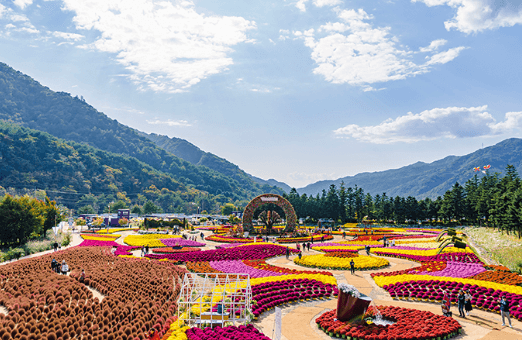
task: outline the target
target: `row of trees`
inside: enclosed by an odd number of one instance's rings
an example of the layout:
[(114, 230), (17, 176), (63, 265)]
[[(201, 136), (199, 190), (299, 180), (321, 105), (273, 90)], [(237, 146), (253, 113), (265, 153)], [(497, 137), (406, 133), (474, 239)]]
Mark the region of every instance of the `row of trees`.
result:
[(5, 195), (0, 202), (0, 244), (4, 247), (23, 244), (30, 239), (37, 238), (47, 235), (47, 231), (51, 229), (55, 224), (60, 222), (63, 218), (55, 202), (48, 199), (40, 200), (28, 196), (16, 197)]
[(350, 222), (375, 221), (385, 223), (393, 222), (399, 224), (425, 222), (452, 224), (471, 224), (492, 226), (508, 232), (515, 232), (522, 238), (522, 190), (521, 181), (514, 166), (508, 165), (502, 178), (499, 173), (491, 174), (487, 173), (480, 178), (476, 175), (467, 181), (464, 186), (457, 183), (441, 197), (434, 200), (427, 198), (418, 201), (415, 197), (389, 197), (384, 193), (373, 196), (369, 193), (364, 193), (362, 188), (345, 187), (342, 182), (339, 188), (332, 184), (328, 191), (323, 190), (321, 195), (313, 196), (299, 195), (294, 188), (285, 197), (292, 203), (298, 217), (310, 220), (316, 220), (320, 218), (330, 218), (341, 223)]

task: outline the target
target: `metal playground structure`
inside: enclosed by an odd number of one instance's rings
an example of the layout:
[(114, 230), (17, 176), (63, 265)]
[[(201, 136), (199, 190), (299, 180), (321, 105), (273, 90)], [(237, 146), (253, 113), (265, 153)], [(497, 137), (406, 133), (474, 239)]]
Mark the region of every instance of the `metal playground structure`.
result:
[(249, 275), (243, 274), (199, 273), (185, 273), (178, 301), (178, 319), (184, 321), (187, 326), (194, 327), (204, 327), (216, 325), (222, 326), (227, 325), (245, 324), (251, 320), (252, 316), (251, 309), (252, 293)]

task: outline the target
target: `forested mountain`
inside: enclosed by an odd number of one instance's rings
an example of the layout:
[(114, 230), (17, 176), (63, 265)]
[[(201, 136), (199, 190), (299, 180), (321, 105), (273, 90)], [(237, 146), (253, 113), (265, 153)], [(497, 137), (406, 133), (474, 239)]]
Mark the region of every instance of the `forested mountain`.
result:
[(329, 189), (330, 184), (335, 184), (338, 188), (342, 181), (346, 187), (358, 187), (369, 193), (374, 194), (386, 193), (389, 197), (398, 196), (404, 197), (411, 196), (418, 198), (430, 198), (434, 199), (441, 196), (457, 182), (462, 184), (474, 176), (474, 167), (482, 167), (489, 164), (491, 168), (487, 171), (491, 174), (497, 172), (502, 173), (508, 165), (513, 165), (517, 171), (522, 172), (522, 139), (511, 138), (492, 146), (481, 149), (464, 156), (449, 156), (443, 159), (430, 163), (419, 162), (402, 168), (370, 173), (363, 173), (334, 180), (319, 181), (297, 190), (300, 194), (315, 195)]
[(274, 186), (288, 192), (291, 188), (284, 183), (279, 182), (272, 179), (268, 180), (261, 179), (248, 174), (236, 165), (211, 153), (202, 150), (193, 144), (183, 139), (156, 134), (153, 133), (149, 134), (143, 132), (139, 132), (140, 135), (146, 137), (155, 143), (159, 147), (189, 162), (194, 165), (202, 165), (234, 179), (241, 183), (250, 183), (253, 181), (262, 186), (264, 190), (271, 191), (269, 187)]
[(167, 195), (171, 201), (181, 203), (198, 201), (198, 198), (205, 198), (210, 201), (214, 198), (203, 192), (189, 187), (173, 179), (171, 175), (163, 173), (132, 157), (100, 150), (87, 145), (56, 138), (47, 133), (23, 127), (10, 123), (0, 122), (0, 186), (6, 188), (12, 187), (17, 188), (23, 187), (46, 191), (50, 197), (63, 201), (71, 208), (77, 208), (86, 198), (81, 196), (102, 196), (110, 200), (119, 200), (129, 205), (134, 202), (143, 204), (145, 200), (157, 201), (160, 195)]
[[(251, 198), (258, 194), (266, 192), (273, 192), (282, 193), (281, 189), (268, 186), (262, 186), (245, 176), (232, 177), (211, 169), (207, 166), (192, 164), (159, 147), (153, 142), (136, 131), (108, 117), (77, 97), (72, 97), (69, 93), (53, 91), (24, 74), (15, 70), (4, 63), (0, 63), (0, 120), (14, 123), (27, 127), (47, 132), (54, 136), (68, 140), (87, 144), (102, 150), (134, 157), (159, 171), (169, 174), (180, 183), (215, 195), (223, 195), (233, 202)], [(211, 160), (206, 163), (218, 162)]]

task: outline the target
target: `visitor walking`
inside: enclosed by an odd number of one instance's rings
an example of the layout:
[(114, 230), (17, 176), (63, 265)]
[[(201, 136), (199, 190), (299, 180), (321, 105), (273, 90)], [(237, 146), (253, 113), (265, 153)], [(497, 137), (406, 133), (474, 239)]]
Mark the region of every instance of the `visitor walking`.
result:
[(55, 273), (59, 273), (59, 269), (60, 265), (59, 264), (56, 260), (57, 259), (53, 259), (51, 263), (51, 267), (52, 271), (57, 272)]
[(511, 323), (510, 316), (509, 307), (509, 303), (504, 295), (499, 302), (500, 308), (502, 319), (502, 326), (505, 326), (505, 318), (506, 316), (509, 323), (509, 327), (512, 328), (513, 328)]
[(465, 306), (466, 316), (469, 316), (472, 309), (472, 303), (471, 301), (472, 297), (470, 293), (469, 289), (465, 291)]
[(458, 307), (459, 313), (462, 318), (466, 318), (465, 311), (464, 313), (465, 301), (465, 295), (462, 289), (460, 291), (459, 289), (459, 294), (457, 297), (458, 303)]
[(201, 240), (205, 239), (204, 238), (204, 234), (202, 231), (200, 234)]
[(302, 252), (300, 251), (299, 250), (298, 257), (300, 261), (302, 257)]
[(346, 237), (346, 232), (343, 231), (343, 232), (342, 236), (343, 234), (342, 238), (345, 239)]
[(307, 244), (307, 250), (310, 251), (310, 247), (311, 245), (309, 241)]
[(58, 242), (54, 242), (53, 245), (54, 251), (57, 251), (58, 249)]
[(355, 269), (355, 264), (353, 259), (351, 259), (350, 264), (350, 270), (352, 275), (354, 275)]
[(443, 315), (448, 317), (452, 317), (452, 312), (450, 311), (451, 305), (451, 301), (449, 295), (447, 291), (444, 291), (444, 293), (442, 303), (442, 309)]
[(142, 244), (141, 251), (141, 257), (143, 257), (145, 253), (145, 248)]
[(288, 246), (287, 245), (286, 252), (286, 258), (289, 259), (290, 251)]
[(296, 243), (296, 249), (299, 253), (300, 251), (300, 247), (299, 243)]
[(369, 257), (370, 254), (370, 247), (368, 244), (366, 247), (366, 252)]
[(63, 275), (67, 275), (67, 274), (69, 270), (69, 266), (67, 265), (65, 259), (64, 261), (63, 259), (61, 268), (61, 272)]
[(149, 254), (149, 247), (147, 244), (145, 247), (145, 254)]

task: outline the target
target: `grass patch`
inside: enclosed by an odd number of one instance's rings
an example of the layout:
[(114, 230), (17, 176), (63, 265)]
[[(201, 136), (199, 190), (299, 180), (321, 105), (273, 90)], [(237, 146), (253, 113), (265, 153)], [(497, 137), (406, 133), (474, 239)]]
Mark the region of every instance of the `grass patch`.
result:
[(491, 228), (487, 228), (483, 227), (479, 228), (475, 227), (470, 227), (465, 229), (465, 231), (473, 240), (480, 247), (488, 252), (492, 259), (507, 267), (513, 271), (518, 271), (522, 270), (522, 239), (518, 239), (518, 236), (503, 234), (500, 232)]

